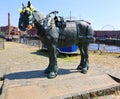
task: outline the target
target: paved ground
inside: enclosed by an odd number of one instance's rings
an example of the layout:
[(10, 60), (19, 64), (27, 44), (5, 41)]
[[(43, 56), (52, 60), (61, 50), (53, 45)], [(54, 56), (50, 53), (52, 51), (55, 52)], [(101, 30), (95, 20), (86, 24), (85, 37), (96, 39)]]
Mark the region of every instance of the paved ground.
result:
[[(120, 58), (118, 58), (120, 54), (105, 54), (101, 55), (97, 54), (93, 54), (93, 52), (90, 52), (90, 63), (91, 67), (87, 74), (85, 75), (81, 74), (80, 72), (75, 70), (79, 62), (80, 57), (78, 56), (68, 57), (64, 58), (65, 57), (61, 56), (62, 58), (58, 58), (58, 64), (60, 69), (59, 71), (59, 75), (54, 79), (47, 79), (45, 74), (44, 73), (44, 69), (47, 67), (48, 63), (48, 59), (47, 55), (40, 51), (38, 51), (38, 48), (25, 45), (11, 42), (6, 42), (5, 44), (5, 48), (4, 50), (0, 50), (0, 76), (2, 76), (6, 73), (6, 80), (5, 78), (4, 88), (2, 92), (1, 98), (4, 97), (4, 99), (47, 99), (51, 97), (51, 98), (55, 99), (58, 97), (62, 99), (63, 98), (68, 97), (74, 94), (76, 95), (77, 94), (81, 91), (82, 92), (91, 90), (95, 88), (100, 88), (100, 86), (98, 82), (100, 82), (103, 88), (106, 87), (118, 84), (120, 84), (113, 81), (111, 81), (109, 76), (105, 74), (110, 74), (118, 78), (120, 78)], [(105, 82), (107, 78), (108, 82)], [(94, 77), (94, 82), (93, 80)]]

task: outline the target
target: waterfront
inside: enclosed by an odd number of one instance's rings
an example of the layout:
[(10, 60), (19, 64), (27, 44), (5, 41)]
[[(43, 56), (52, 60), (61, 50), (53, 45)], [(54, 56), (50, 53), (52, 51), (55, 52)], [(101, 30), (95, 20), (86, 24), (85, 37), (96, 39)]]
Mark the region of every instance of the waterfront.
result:
[(111, 52), (120, 53), (120, 47), (114, 46), (115, 45), (111, 45), (99, 44), (93, 43), (89, 45), (89, 50), (100, 50), (100, 51), (104, 50), (106, 52)]
[[(91, 43), (89, 46), (89, 50), (94, 50), (92, 51), (96, 50), (103, 51), (104, 50), (106, 52), (111, 52), (120, 53), (120, 47), (113, 45), (99, 44), (95, 43)], [(27, 39), (21, 39), (21, 41), (19, 42), (29, 45), (36, 46), (40, 47), (41, 42), (38, 40), (33, 40), (29, 39), (25, 38)]]

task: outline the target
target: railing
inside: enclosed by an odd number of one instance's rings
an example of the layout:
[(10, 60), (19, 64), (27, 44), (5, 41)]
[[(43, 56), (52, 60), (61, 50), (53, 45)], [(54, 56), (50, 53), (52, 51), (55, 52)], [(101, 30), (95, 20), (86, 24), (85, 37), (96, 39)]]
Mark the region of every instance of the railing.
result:
[(42, 45), (40, 44), (42, 44), (39, 38), (33, 37), (23, 37), (19, 39), (19, 42), (30, 46), (35, 46), (41, 48)]

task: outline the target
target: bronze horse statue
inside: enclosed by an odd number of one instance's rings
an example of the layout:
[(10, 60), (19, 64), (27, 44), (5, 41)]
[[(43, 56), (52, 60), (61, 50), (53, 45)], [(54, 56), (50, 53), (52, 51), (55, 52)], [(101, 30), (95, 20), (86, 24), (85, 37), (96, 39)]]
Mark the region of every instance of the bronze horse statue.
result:
[[(57, 52), (57, 47), (62, 47), (71, 46), (75, 44), (78, 45), (79, 49), (80, 49), (81, 57), (80, 63), (76, 69), (81, 71), (81, 73), (86, 74), (89, 68), (89, 60), (88, 49), (89, 43), (93, 42), (94, 40), (94, 36), (93, 38), (94, 33), (92, 28), (90, 24), (90, 23), (87, 22), (82, 20), (70, 21), (56, 20), (59, 17), (55, 15), (59, 12), (58, 11), (54, 11), (47, 15), (44, 15), (40, 12), (36, 10), (32, 7), (30, 2), (28, 0), (28, 5), (26, 6), (23, 5), (23, 7), (21, 11), (20, 12), (19, 24), (19, 28), (21, 31), (25, 31), (27, 30), (29, 25), (31, 25), (31, 27), (34, 23), (35, 28), (36, 26), (38, 36), (39, 36), (42, 43), (46, 45), (48, 50), (49, 56), (49, 64), (47, 68), (46, 68), (44, 72), (46, 73), (48, 78), (54, 78), (56, 77), (58, 72), (57, 59), (56, 50)], [(54, 16), (55, 17), (51, 18), (51, 14), (54, 14)], [(52, 20), (50, 23), (50, 25), (48, 25), (49, 23), (50, 17), (51, 19)]]

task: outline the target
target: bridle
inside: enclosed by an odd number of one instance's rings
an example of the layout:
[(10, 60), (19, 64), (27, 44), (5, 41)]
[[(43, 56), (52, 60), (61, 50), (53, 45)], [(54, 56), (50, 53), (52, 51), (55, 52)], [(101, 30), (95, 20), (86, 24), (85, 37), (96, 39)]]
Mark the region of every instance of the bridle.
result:
[(43, 25), (44, 25), (45, 20), (46, 22), (46, 18), (42, 18), (39, 20), (37, 20), (34, 14), (35, 12), (36, 14), (36, 10), (34, 11), (30, 14), (29, 19), (28, 26), (30, 26), (30, 24), (33, 28), (36, 23), (42, 26)]
[(45, 16), (47, 17), (41, 17), (41, 19), (37, 19), (34, 14), (38, 12), (34, 9), (34, 10), (29, 9), (31, 8), (30, 7), (26, 7), (24, 6), (22, 10), (21, 9), (20, 13), (29, 13), (28, 16), (28, 25), (26, 29), (26, 30), (30, 30), (33, 26), (34, 28), (35, 23), (37, 23), (42, 26), (44, 27), (48, 25), (49, 22), (48, 22), (51, 17), (52, 13), (53, 14), (56, 16), (57, 13), (58, 15), (58, 11), (53, 11), (47, 15)]

